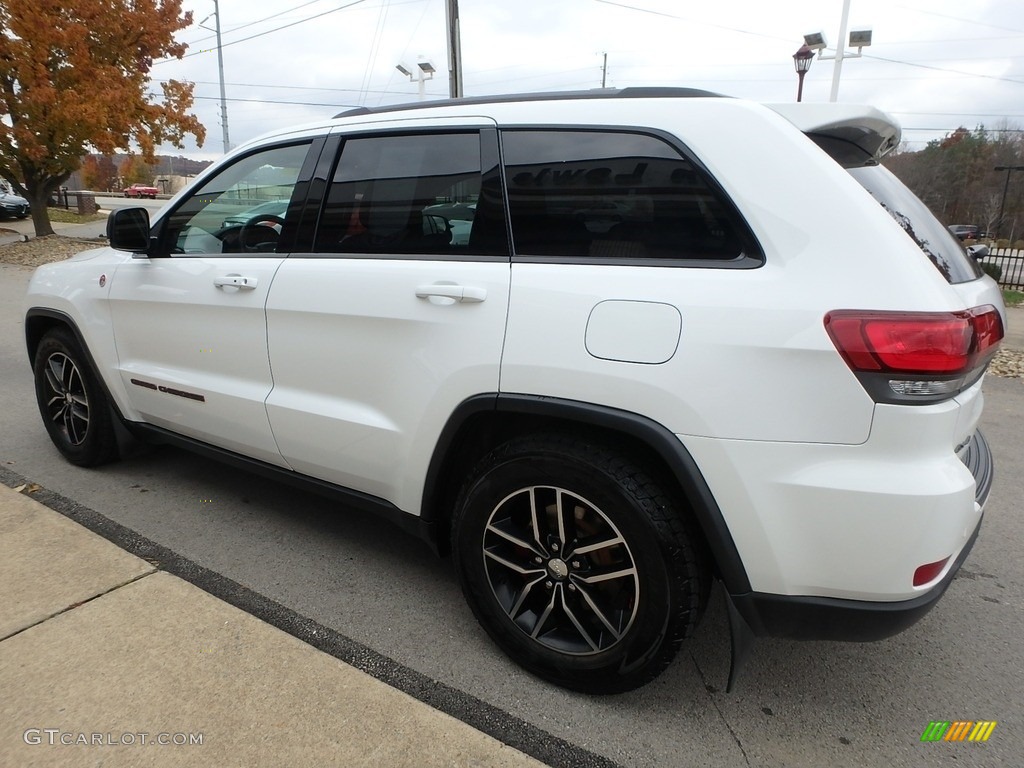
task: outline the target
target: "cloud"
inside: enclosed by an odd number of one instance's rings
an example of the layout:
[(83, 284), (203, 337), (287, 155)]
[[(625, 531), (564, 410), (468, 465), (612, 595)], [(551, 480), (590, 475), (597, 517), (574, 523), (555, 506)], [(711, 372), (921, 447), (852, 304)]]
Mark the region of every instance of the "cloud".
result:
[[(696, 87), (765, 102), (793, 100), (797, 88), (792, 58), (805, 32), (823, 30), (832, 44), (838, 39), (841, 0), (757, 2), (753, 0), (722, 0), (716, 3), (680, 3), (676, 0), (460, 0), (465, 95), (596, 88), (601, 85), (603, 52), (608, 54), (607, 83), (613, 87), (647, 85)], [(420, 58), (431, 60), (438, 73), (423, 85), (428, 99), (448, 96), (445, 0), (294, 0), (282, 11), (282, 0), (220, 0), (230, 142), (234, 146), (269, 130), (328, 117), (352, 105), (384, 105), (417, 100), (418, 85), (394, 69), (399, 62), (413, 69)], [(894, 114), (904, 125), (904, 136), (914, 148), (959, 126), (1024, 121), (1024, 4), (1016, 0), (985, 0), (968, 5), (950, 0), (852, 0), (851, 27), (871, 26), (874, 42), (862, 58), (843, 60), (839, 100), (869, 103)], [(152, 76), (196, 81), (196, 112), (209, 130), (205, 148), (186, 147), (189, 156), (217, 157), (222, 151), (216, 42), (210, 31), (193, 26), (179, 35), (191, 45), (189, 58), (154, 65)], [(805, 100), (827, 101), (835, 62), (815, 60), (805, 82)], [(199, 21), (213, 11), (208, 0), (185, 0)]]

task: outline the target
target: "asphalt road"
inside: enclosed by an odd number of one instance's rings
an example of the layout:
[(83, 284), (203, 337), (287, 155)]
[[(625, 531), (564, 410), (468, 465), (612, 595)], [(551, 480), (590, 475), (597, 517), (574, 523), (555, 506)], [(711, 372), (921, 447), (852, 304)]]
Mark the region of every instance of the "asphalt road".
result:
[[(86, 506), (180, 554), (333, 629), (406, 666), (485, 701), (552, 734), (626, 766), (817, 766), (1020, 765), (1024, 750), (1024, 698), (1021, 694), (1024, 572), (1019, 500), (1024, 490), (1023, 452), (1024, 382), (988, 377), (984, 427), (997, 459), (997, 477), (979, 542), (943, 601), (919, 623), (898, 637), (875, 644), (803, 643), (759, 640), (735, 692), (725, 694), (729, 647), (724, 610), (717, 590), (701, 627), (666, 674), (640, 691), (615, 697), (586, 697), (554, 688), (523, 673), (491, 645), (463, 601), (448, 561), (438, 560), (423, 545), (381, 521), (352, 513), (319, 499), (171, 448), (92, 471), (65, 464), (47, 439), (36, 410), (23, 337), (21, 298), (31, 270), (0, 264), (0, 461), (6, 468)], [(932, 720), (995, 720), (999, 723), (987, 744), (920, 743), (921, 732)]]

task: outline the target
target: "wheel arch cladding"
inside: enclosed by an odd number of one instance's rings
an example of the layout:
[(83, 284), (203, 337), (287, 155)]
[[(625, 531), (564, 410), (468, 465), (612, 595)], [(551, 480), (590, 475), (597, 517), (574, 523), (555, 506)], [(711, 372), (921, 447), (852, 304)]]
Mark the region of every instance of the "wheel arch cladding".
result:
[(664, 426), (638, 414), (594, 404), (534, 395), (488, 393), (469, 398), (455, 409), (441, 433), (430, 461), (423, 494), (422, 513), (424, 519), (436, 523), (437, 539), (434, 543), (442, 553), (447, 553), (446, 533), (450, 524), (454, 502), (465, 474), (477, 460), (493, 447), (512, 438), (534, 431), (566, 430), (578, 434), (583, 431), (636, 454), (664, 476), (680, 494), (692, 513), (717, 575), (732, 595), (750, 592), (750, 582), (724, 517), (698, 466), (680, 440)]

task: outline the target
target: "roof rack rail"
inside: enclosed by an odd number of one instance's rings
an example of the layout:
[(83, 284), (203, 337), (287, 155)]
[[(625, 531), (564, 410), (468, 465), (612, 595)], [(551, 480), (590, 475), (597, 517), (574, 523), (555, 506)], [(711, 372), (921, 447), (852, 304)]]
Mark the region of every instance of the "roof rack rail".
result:
[(358, 107), (335, 114), (335, 118), (458, 105), (489, 104), (584, 99), (631, 98), (683, 98), (722, 97), (721, 94), (698, 89), (675, 87), (628, 87), (619, 89), (595, 89), (591, 90), (509, 94), (415, 102), (381, 107)]

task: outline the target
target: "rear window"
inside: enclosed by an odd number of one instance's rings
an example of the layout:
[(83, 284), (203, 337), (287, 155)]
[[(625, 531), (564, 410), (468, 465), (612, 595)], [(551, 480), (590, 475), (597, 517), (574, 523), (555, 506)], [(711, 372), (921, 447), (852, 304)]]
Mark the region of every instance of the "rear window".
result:
[(971, 259), (955, 236), (937, 220), (928, 208), (893, 174), (882, 166), (869, 166), (857, 168), (848, 168), (848, 172), (890, 213), (908, 235), (950, 283), (954, 284), (972, 281), (982, 276), (981, 268)]

